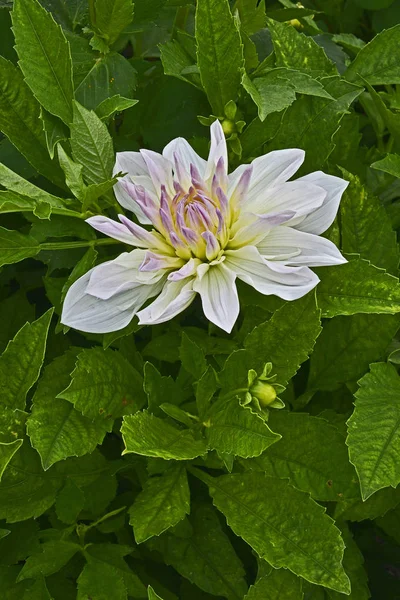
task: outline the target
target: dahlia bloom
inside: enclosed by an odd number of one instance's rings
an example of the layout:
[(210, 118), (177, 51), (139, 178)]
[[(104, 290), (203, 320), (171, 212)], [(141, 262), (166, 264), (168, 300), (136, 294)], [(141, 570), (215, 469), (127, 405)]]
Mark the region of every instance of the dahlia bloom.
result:
[[(123, 329), (136, 314), (140, 324), (157, 324), (169, 320), (186, 309), (199, 293), (206, 318), (229, 333), (239, 315), (239, 301), (235, 281), (239, 278), (265, 295), (273, 294), (290, 301), (300, 298), (316, 286), (319, 279), (309, 267), (340, 264), (346, 261), (332, 242), (320, 236), (333, 222), (347, 181), (318, 171), (289, 182), (304, 160), (304, 152), (298, 148), (271, 152), (239, 167), (229, 175), (226, 141), (219, 120), (211, 125), (211, 146), (207, 161), (198, 156), (185, 139), (178, 138), (169, 143), (161, 154), (148, 150), (118, 153), (114, 171), (127, 173), (115, 186), (115, 194), (120, 205), (132, 212), (144, 227), (120, 214), (118, 222), (104, 216), (93, 216), (86, 221), (99, 232), (136, 248), (93, 268), (71, 286), (65, 299), (61, 320), (64, 324), (86, 332), (103, 333)], [(145, 307), (140, 309), (150, 298), (156, 298)]]

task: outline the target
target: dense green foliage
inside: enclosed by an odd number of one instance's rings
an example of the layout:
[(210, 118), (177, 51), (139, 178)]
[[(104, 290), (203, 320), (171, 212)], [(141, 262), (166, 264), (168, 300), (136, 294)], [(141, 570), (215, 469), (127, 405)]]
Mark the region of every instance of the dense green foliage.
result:
[[(0, 313), (0, 595), (3, 600), (157, 600), (277, 600), (400, 599), (399, 549), (400, 535), (400, 336), (400, 299), (398, 230), (400, 226), (400, 0), (260, 0), (0, 0)], [(307, 152), (301, 175), (320, 169), (349, 181), (336, 221), (326, 234), (346, 254), (348, 264), (317, 269), (321, 284), (304, 298), (288, 303), (240, 285), (241, 314), (231, 336), (207, 322), (197, 301), (174, 321), (151, 327), (131, 324), (122, 331), (101, 335), (83, 334), (60, 325), (61, 305), (71, 284), (95, 265), (124, 252), (124, 244), (97, 235), (83, 219), (96, 214), (114, 215), (120, 210), (113, 195), (115, 151), (149, 149), (159, 151), (172, 139), (183, 135), (203, 157), (208, 151), (208, 123), (220, 118), (228, 141), (230, 169), (269, 151), (297, 146)], [(285, 408), (261, 408), (256, 399), (246, 405), (243, 392), (267, 365)]]

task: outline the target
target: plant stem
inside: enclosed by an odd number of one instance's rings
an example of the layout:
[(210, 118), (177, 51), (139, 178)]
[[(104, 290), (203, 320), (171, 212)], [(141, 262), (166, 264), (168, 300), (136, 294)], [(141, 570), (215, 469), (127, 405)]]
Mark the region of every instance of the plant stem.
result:
[(72, 249), (77, 248), (94, 246), (101, 245), (106, 245), (121, 244), (120, 241), (109, 238), (100, 238), (102, 239), (87, 240), (83, 241), (71, 242), (45, 242), (40, 244), (40, 250), (55, 250)]

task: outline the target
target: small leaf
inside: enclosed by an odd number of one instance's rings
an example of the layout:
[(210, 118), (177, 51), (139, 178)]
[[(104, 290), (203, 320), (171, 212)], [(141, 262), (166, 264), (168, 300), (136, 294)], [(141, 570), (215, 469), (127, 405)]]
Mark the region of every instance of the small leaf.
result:
[(184, 369), (193, 376), (196, 381), (200, 379), (207, 369), (207, 362), (201, 348), (183, 331), (182, 338), (182, 342), (180, 348), (180, 358)]
[(268, 600), (303, 600), (302, 584), (301, 579), (292, 574), (291, 572), (285, 569), (272, 569), (271, 573), (258, 579), (254, 585), (250, 587), (249, 591), (243, 600), (264, 600), (268, 597)]
[(384, 158), (371, 164), (372, 168), (388, 173), (396, 177), (396, 178), (400, 178), (400, 156), (397, 154), (387, 154)]
[(41, 575), (48, 576), (59, 571), (81, 548), (78, 544), (62, 540), (55, 540), (41, 544), (41, 552), (40, 552), (29, 557), (23, 567), (18, 577), (18, 581), (29, 578), (35, 578)]
[(190, 460), (206, 453), (207, 449), (204, 439), (195, 439), (191, 431), (187, 429), (179, 429), (171, 425), (166, 421), (158, 418), (146, 411), (143, 412), (139, 412), (134, 415), (125, 416), (121, 430), (125, 446), (124, 454), (132, 452), (145, 456), (158, 457), (166, 459), (185, 460)]
[(197, 66), (193, 65), (193, 60), (191, 57), (177, 40), (173, 40), (160, 45), (161, 60), (163, 65), (165, 75), (173, 76), (186, 82), (191, 84), (200, 89), (202, 89), (200, 78)]
[(360, 479), (362, 496), (365, 500), (379, 489), (390, 486), (395, 488), (400, 482), (400, 469), (398, 459), (400, 448), (400, 379), (395, 368), (391, 365), (386, 363), (371, 364), (370, 371), (359, 382), (360, 387), (356, 394), (355, 409), (348, 422), (348, 435), (347, 442), (349, 449), (350, 460), (354, 464)]
[(168, 529), (174, 526), (190, 512), (190, 494), (185, 469), (178, 464), (173, 465), (159, 476), (151, 477), (145, 483), (143, 489), (136, 498), (130, 509), (130, 523), (133, 527), (136, 541), (138, 545), (153, 536), (158, 536)]
[(148, 600), (163, 600), (154, 590), (151, 586), (148, 586)]
[(73, 480), (68, 478), (64, 487), (57, 496), (55, 508), (58, 519), (63, 522), (69, 524), (75, 523), (84, 505), (85, 499), (85, 494), (76, 484)]
[(22, 445), (23, 441), (22, 439), (18, 439), (8, 443), (0, 443), (0, 481), (6, 468), (12, 458)]
[(213, 368), (209, 366), (206, 371), (197, 383), (196, 394), (196, 403), (199, 415), (202, 418), (208, 410), (211, 400), (218, 388), (217, 376)]
[(46, 111), (42, 106), (40, 116), (43, 124), (43, 128), (45, 135), (47, 147), (51, 159), (53, 159), (55, 154), (55, 148), (60, 141), (65, 141), (69, 139), (69, 128), (57, 117)]
[(95, 110), (96, 114), (101, 120), (105, 120), (111, 117), (116, 113), (121, 112), (136, 105), (138, 102), (138, 100), (121, 97), (120, 93), (109, 98), (107, 98), (100, 103)]
[(133, 16), (133, 4), (132, 0), (95, 0), (95, 23), (96, 28), (107, 41), (108, 45), (112, 45), (127, 26), (132, 22)]
[(19, 231), (13, 231), (0, 227), (0, 266), (16, 263), (30, 257), (36, 256), (40, 250), (40, 246), (36, 239), (29, 235), (20, 234)]
[(52, 596), (50, 594), (46, 585), (44, 576), (36, 580), (34, 584), (25, 593), (22, 600), (52, 600)]
[(78, 200), (84, 201), (85, 193), (85, 185), (83, 181), (82, 172), (83, 166), (73, 161), (68, 155), (60, 144), (58, 144), (57, 148), (59, 163), (65, 175), (65, 181), (67, 186)]
[(127, 600), (127, 589), (122, 574), (116, 568), (111, 565), (104, 564), (100, 562), (91, 561), (90, 563), (86, 564), (78, 578), (77, 583), (77, 600), (86, 600), (89, 598), (94, 598), (97, 600), (110, 600), (111, 597), (114, 600)]
[(183, 402), (184, 398), (183, 392), (179, 385), (173, 380), (171, 376), (166, 377), (161, 375), (157, 369), (151, 363), (146, 362), (144, 366), (144, 382), (143, 386), (148, 399), (148, 408), (150, 412), (157, 416), (161, 416), (163, 414), (160, 406), (168, 399), (172, 403), (179, 405)]

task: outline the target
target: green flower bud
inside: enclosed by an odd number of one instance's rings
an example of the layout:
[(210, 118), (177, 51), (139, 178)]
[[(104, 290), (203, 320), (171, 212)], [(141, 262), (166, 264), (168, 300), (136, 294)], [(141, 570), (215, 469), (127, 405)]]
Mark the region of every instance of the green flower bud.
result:
[(258, 380), (252, 385), (250, 390), (251, 394), (260, 402), (261, 407), (266, 407), (272, 404), (277, 398), (277, 394), (275, 388), (271, 385), (262, 381)]
[(222, 127), (225, 135), (228, 136), (232, 135), (235, 131), (236, 130), (235, 123), (232, 121), (228, 119), (224, 119), (222, 122)]

